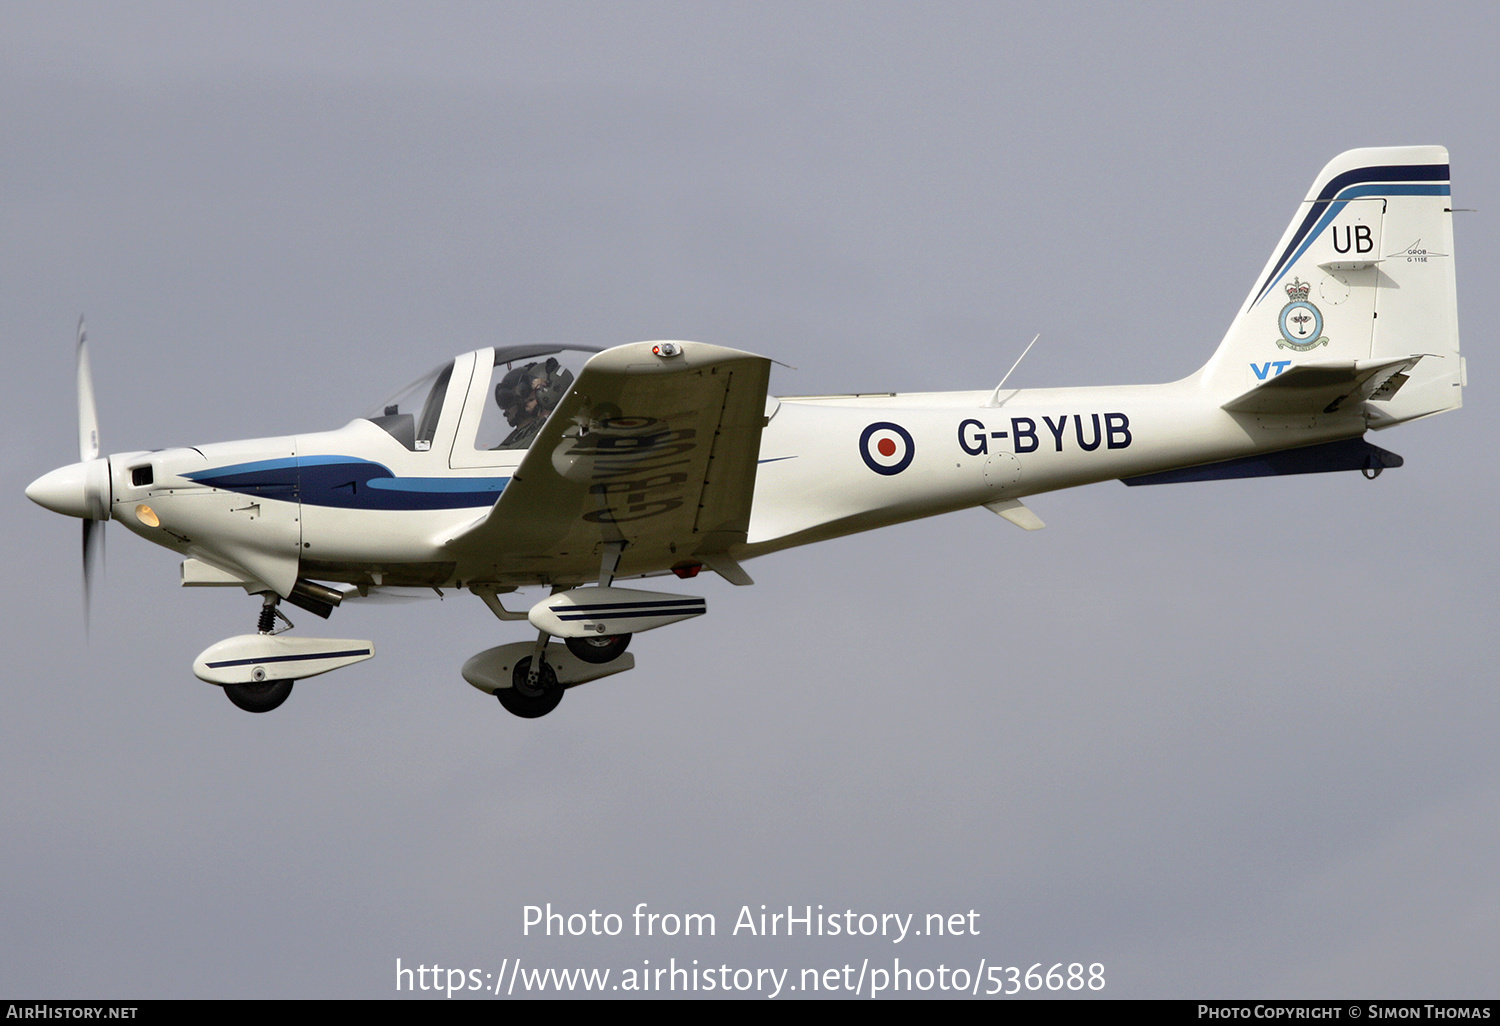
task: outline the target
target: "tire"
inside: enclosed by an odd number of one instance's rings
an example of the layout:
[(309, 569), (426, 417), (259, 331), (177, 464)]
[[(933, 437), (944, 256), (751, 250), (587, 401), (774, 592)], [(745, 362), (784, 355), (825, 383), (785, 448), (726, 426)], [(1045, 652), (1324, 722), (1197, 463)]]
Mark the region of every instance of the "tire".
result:
[(514, 669), (512, 687), (495, 689), (495, 697), (507, 711), (521, 718), (538, 718), (554, 710), (561, 700), (565, 687), (558, 682), (553, 668), (543, 660), (536, 686), (527, 682), (532, 658), (528, 656), (519, 661)]
[(579, 659), (592, 664), (608, 663), (623, 654), (629, 645), (632, 636), (629, 632), (624, 634), (588, 637), (572, 637), (564, 639), (568, 650)]
[(271, 711), (280, 706), (291, 693), (294, 680), (269, 680), (251, 683), (223, 685), (223, 691), (232, 703), (242, 710), (254, 713), (263, 713)]

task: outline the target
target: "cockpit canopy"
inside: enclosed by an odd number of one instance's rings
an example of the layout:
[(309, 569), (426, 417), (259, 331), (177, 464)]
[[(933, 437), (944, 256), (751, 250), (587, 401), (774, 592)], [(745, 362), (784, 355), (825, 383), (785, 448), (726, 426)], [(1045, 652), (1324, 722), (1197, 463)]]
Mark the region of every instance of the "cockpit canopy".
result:
[(482, 388), (484, 396), (483, 412), (473, 444), (474, 450), (525, 450), (576, 379), (586, 360), (600, 349), (552, 344), (537, 344), (480, 351), (469, 390), (459, 390), (449, 399), (449, 386), (457, 360), (431, 370), (366, 416), (409, 450), (418, 452), (430, 450), (447, 401), (461, 408), (472, 388)]
[(426, 374), (402, 390), (375, 410), (366, 414), (365, 418), (382, 428), (411, 451), (427, 451), (430, 447), (435, 433), (442, 404), (453, 370), (453, 361)]

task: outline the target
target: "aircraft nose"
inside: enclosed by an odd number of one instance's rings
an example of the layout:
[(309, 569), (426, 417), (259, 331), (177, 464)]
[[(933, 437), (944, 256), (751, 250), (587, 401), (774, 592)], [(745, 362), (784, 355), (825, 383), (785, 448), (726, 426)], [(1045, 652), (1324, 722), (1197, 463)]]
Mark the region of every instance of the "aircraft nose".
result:
[(28, 498), (42, 506), (57, 513), (88, 519), (108, 519), (109, 484), (108, 459), (95, 459), (58, 468), (34, 480), (25, 490)]

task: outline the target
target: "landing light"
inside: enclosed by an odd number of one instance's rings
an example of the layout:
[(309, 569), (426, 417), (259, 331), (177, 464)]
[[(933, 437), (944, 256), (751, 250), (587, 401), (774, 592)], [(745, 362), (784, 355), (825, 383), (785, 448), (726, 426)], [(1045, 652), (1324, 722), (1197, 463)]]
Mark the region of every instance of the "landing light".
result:
[(135, 508), (135, 514), (140, 523), (148, 527), (155, 528), (160, 526), (160, 521), (158, 516), (148, 505), (140, 504)]

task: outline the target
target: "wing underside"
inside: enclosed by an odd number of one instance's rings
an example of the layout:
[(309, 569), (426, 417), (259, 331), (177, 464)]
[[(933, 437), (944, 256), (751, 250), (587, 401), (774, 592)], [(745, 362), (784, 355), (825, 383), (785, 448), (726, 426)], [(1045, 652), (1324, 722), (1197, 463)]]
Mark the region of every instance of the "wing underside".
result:
[(627, 576), (701, 564), (735, 566), (728, 552), (746, 539), (765, 409), (770, 360), (747, 353), (696, 343), (676, 343), (677, 355), (659, 356), (650, 342), (609, 349), (590, 360), (531, 446), (490, 513), (446, 542), (458, 558), (462, 579), (505, 585), (535, 583), (576, 584), (596, 578), (607, 543), (624, 544), (617, 574)]

